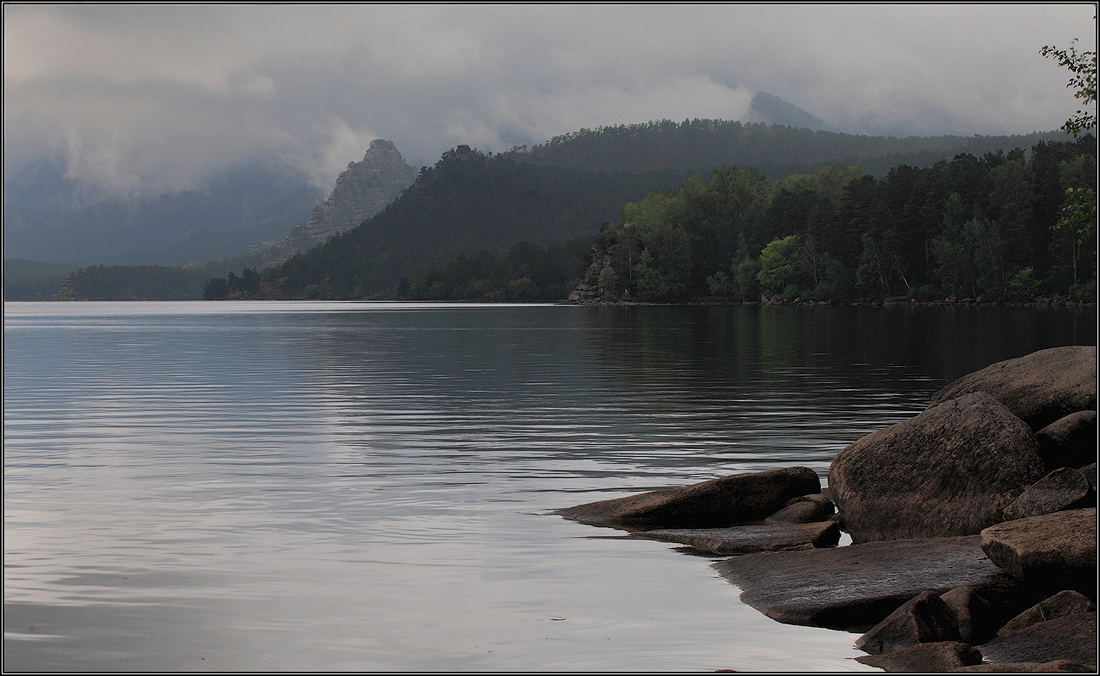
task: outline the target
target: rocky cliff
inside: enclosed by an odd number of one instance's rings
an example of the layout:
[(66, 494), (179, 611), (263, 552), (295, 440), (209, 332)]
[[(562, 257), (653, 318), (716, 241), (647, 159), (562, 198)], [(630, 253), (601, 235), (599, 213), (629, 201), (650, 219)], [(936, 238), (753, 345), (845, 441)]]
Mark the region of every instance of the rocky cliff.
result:
[(314, 208), (308, 221), (295, 227), (284, 240), (270, 249), (267, 257), (270, 262), (277, 262), (324, 242), (334, 235), (350, 230), (381, 211), (416, 180), (416, 170), (405, 161), (392, 142), (380, 139), (372, 141), (362, 161), (349, 163), (348, 168), (340, 174), (328, 199)]

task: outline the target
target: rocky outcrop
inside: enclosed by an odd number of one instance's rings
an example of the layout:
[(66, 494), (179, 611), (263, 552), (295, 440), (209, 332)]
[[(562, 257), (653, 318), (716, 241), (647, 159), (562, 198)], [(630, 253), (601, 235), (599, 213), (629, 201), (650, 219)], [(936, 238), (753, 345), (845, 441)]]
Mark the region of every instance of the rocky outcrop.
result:
[[(916, 417), (860, 439), (836, 454), (829, 468), (829, 487), (812, 491), (809, 468), (790, 468), (733, 477), (561, 510), (557, 513), (588, 523), (641, 530), (643, 536), (686, 544), (709, 554), (738, 554), (711, 565), (741, 590), (741, 601), (780, 622), (864, 631), (856, 645), (870, 654), (856, 660), (889, 671), (1096, 671), (1096, 542), (1095, 347), (1052, 349), (1000, 363), (960, 379), (937, 393), (932, 405)], [(834, 533), (838, 525), (851, 535), (853, 544), (840, 548), (812, 534)], [(754, 521), (718, 528), (718, 521)]]
[(960, 378), (938, 391), (931, 399), (930, 408), (972, 392), (986, 392), (1006, 406), (1010, 411), (1030, 425), (1033, 430), (1039, 430), (1053, 422), (1075, 412), (1096, 409), (1096, 346), (1067, 346), (1041, 350), (1019, 358), (1002, 361)]
[(557, 514), (586, 524), (631, 529), (681, 528), (717, 528), (763, 520), (784, 506), (790, 498), (820, 492), (820, 481), (815, 471), (805, 467), (793, 467), (723, 477), (684, 487), (664, 489), (627, 497), (584, 504), (559, 510)]
[[(585, 304), (600, 303), (604, 298), (606, 290), (611, 296), (614, 292), (614, 288), (604, 288), (616, 286), (615, 271), (612, 265), (613, 256), (618, 245), (617, 239), (601, 237), (593, 247), (588, 256), (588, 263), (581, 280), (568, 297), (568, 302), (576, 304)], [(624, 224), (624, 230), (628, 230), (634, 227), (632, 223)]]
[(350, 163), (345, 171), (340, 174), (330, 195), (325, 201), (315, 207), (308, 221), (294, 228), (283, 241), (271, 248), (267, 255), (273, 262), (282, 260), (326, 241), (334, 235), (348, 231), (381, 211), (416, 181), (416, 170), (407, 164), (392, 142), (380, 139), (372, 141), (362, 161)]
[(1038, 453), (1038, 446), (1028, 426), (992, 397), (984, 392), (973, 392), (931, 407), (916, 417), (864, 437), (837, 453), (829, 468), (829, 489), (853, 542), (978, 534), (985, 527), (1002, 521), (1002, 510), (1045, 473)]

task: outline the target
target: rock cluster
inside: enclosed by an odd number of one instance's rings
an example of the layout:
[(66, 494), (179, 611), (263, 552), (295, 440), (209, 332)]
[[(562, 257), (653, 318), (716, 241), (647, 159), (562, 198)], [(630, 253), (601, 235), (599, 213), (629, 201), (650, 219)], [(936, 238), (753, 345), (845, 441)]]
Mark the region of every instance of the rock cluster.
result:
[[(707, 554), (731, 557), (714, 562), (715, 570), (742, 589), (741, 600), (777, 621), (861, 632), (855, 646), (867, 654), (856, 660), (888, 671), (917, 672), (974, 671), (1096, 671), (1096, 510), (1097, 452), (1095, 347), (1051, 348), (992, 365), (949, 384), (934, 395), (927, 409), (913, 418), (855, 441), (836, 455), (829, 468), (827, 489), (810, 468), (794, 467), (745, 474), (558, 510), (558, 514), (585, 523), (628, 530), (640, 537), (677, 542)], [(851, 536), (851, 545), (837, 547), (841, 528)]]

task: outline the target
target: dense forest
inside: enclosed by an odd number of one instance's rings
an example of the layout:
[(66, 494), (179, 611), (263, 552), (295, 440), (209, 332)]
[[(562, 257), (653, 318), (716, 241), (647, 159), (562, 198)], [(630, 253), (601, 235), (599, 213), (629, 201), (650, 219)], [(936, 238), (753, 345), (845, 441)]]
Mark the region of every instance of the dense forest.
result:
[(769, 124), (707, 119), (695, 119), (677, 123), (669, 120), (587, 129), (555, 137), (530, 149), (516, 148), (506, 154), (516, 159), (541, 165), (564, 167), (590, 171), (639, 171), (659, 168), (695, 170), (704, 167), (753, 166), (770, 179), (778, 180), (790, 173), (808, 173), (835, 163), (860, 165), (867, 174), (882, 178), (893, 166), (905, 165), (922, 168), (963, 153), (981, 156), (988, 152), (1005, 151), (1018, 147), (1029, 148), (1041, 141), (1062, 140), (1067, 136), (1059, 132), (1036, 133), (1020, 136), (951, 136), (911, 137), (865, 136)]
[(208, 271), (176, 267), (154, 266), (113, 266), (97, 265), (82, 268), (70, 274), (62, 280), (59, 292), (60, 300), (190, 300), (201, 299), (204, 286), (209, 278)]
[(442, 265), (459, 256), (474, 256), (483, 251), (494, 257), (506, 255), (521, 243), (558, 250), (559, 243), (595, 233), (602, 223), (617, 218), (623, 204), (643, 197), (651, 191), (674, 189), (685, 181), (688, 172), (676, 170), (637, 172), (588, 172), (522, 163), (501, 155), (487, 155), (460, 147), (458, 152), (450, 151), (433, 167), (423, 168), (415, 184), (384, 210), (358, 227), (268, 270), (245, 269), (242, 274), (211, 280), (203, 296), (208, 298), (360, 298), (381, 295), (392, 297), (405, 277), (410, 285), (424, 276), (415, 272)]
[(924, 169), (897, 165), (881, 180), (865, 174), (858, 166), (834, 165), (810, 174), (792, 175), (772, 184), (756, 169), (734, 168), (715, 171), (709, 179), (694, 177), (678, 192), (652, 193), (638, 203), (627, 204), (618, 223), (604, 227), (594, 246), (599, 264), (590, 271), (602, 299), (674, 302), (697, 296), (717, 296), (735, 300), (853, 300), (905, 296), (919, 300), (947, 299), (1028, 300), (1043, 295), (1094, 301), (1096, 286), (1096, 139), (1090, 135), (1073, 142), (1039, 142), (1028, 157), (1022, 149), (976, 156), (966, 153)]
[[(614, 206), (619, 215), (588, 237), (583, 234), (594, 212), (603, 217), (613, 208), (598, 198), (606, 188), (586, 179), (628, 175), (571, 174), (544, 167), (559, 188), (550, 191), (531, 178), (531, 166), (509, 157), (471, 153), (461, 162), (442, 160), (389, 209), (360, 227), (271, 270), (211, 280), (204, 289), (206, 298), (362, 298), (372, 295), (381, 273), (394, 277), (387, 296), (415, 299), (563, 300), (586, 274), (603, 301), (679, 302), (701, 298), (752, 301), (768, 298), (843, 301), (903, 296), (921, 300), (946, 299), (1029, 300), (1042, 295), (1081, 300), (1095, 300), (1096, 268), (1095, 200), (1096, 140), (1090, 135), (1071, 142), (1040, 141), (1033, 148), (959, 155), (924, 168), (898, 164), (878, 179), (856, 165), (837, 164), (771, 181), (758, 168), (730, 167), (690, 175), (673, 189), (650, 191), (643, 199)], [(417, 264), (412, 255), (398, 257), (385, 249), (399, 241), (406, 251), (442, 250), (440, 238), (457, 254)], [(514, 236), (508, 252), (460, 250), (487, 241), (504, 241), (494, 230)], [(582, 233), (556, 245), (554, 231)], [(585, 188), (591, 190), (589, 201), (570, 195)], [(544, 236), (540, 243), (527, 239), (530, 232)]]

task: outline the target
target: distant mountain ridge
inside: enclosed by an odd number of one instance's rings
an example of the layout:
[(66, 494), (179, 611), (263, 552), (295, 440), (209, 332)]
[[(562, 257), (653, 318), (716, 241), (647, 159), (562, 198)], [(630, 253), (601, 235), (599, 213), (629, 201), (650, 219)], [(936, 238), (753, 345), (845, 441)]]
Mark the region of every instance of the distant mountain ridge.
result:
[(753, 123), (763, 123), (810, 129), (816, 131), (839, 131), (810, 113), (769, 93), (761, 91), (755, 94), (750, 105), (750, 113), (746, 122)]

